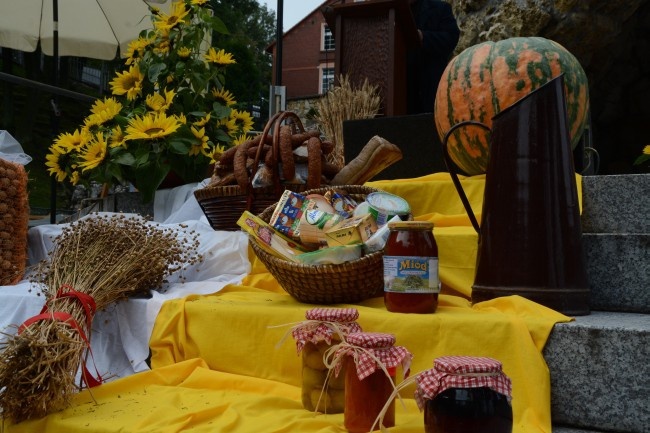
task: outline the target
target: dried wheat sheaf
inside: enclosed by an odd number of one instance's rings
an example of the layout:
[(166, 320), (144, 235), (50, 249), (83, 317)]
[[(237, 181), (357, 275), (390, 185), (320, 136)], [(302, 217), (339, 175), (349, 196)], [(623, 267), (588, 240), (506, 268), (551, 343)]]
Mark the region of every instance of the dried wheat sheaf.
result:
[[(94, 376), (86, 366), (85, 359), (89, 354), (91, 327), (94, 313), (117, 301), (139, 294), (147, 294), (150, 290), (161, 288), (167, 277), (203, 260), (198, 251), (198, 234), (186, 230), (184, 225), (162, 226), (139, 217), (114, 214), (94, 214), (64, 227), (57, 239), (48, 259), (36, 266), (29, 278), (43, 290), (46, 302), (40, 314), (29, 319), (19, 326), (15, 335), (8, 336), (0, 353), (0, 405), (4, 418), (19, 422), (23, 420), (41, 417), (69, 406), (73, 395), (81, 388), (94, 386), (103, 380), (97, 372)], [(81, 371), (82, 384), (76, 383), (76, 376)]]

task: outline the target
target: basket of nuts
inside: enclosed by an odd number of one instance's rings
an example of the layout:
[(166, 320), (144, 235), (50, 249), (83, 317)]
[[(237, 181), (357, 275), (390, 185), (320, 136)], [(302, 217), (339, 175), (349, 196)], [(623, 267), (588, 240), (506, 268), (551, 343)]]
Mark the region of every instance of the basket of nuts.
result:
[(24, 167), (20, 164), (8, 161), (0, 158), (0, 286), (17, 284), (23, 277), (27, 260), (27, 234), (29, 218), (29, 208), (27, 188), (27, 175)]

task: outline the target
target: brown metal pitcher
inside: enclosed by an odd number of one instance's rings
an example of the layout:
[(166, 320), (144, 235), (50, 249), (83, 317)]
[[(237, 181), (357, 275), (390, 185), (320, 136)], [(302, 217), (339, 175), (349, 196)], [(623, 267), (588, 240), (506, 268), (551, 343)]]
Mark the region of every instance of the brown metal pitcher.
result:
[(493, 119), (480, 228), (460, 183), (456, 170), (448, 151), (447, 141), (453, 132), (461, 127), (474, 126), (490, 130), (485, 124), (472, 121), (458, 123), (448, 131), (443, 140), (443, 155), (454, 184), (479, 237), (476, 271), (472, 292), (472, 303), (510, 295), (519, 295), (568, 315), (589, 315), (589, 289), (584, 260), (578, 198), (573, 157), (569, 139), (563, 80), (563, 76), (559, 76), (538, 88), (498, 114)]

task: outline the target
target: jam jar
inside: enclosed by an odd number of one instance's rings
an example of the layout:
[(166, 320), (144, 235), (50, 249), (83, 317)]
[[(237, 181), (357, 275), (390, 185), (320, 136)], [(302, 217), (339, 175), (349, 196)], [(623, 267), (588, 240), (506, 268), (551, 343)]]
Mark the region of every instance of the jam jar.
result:
[(305, 316), (306, 320), (295, 326), (292, 331), (298, 353), (302, 356), (302, 399), (303, 407), (308, 410), (329, 413), (343, 413), (345, 401), (344, 394), (345, 390), (344, 373), (337, 377), (330, 373), (324, 362), (325, 352), (333, 345), (340, 343), (350, 333), (362, 332), (362, 328), (356, 321), (358, 317), (358, 311), (354, 308), (314, 308), (306, 311)]
[(501, 362), (490, 358), (461, 356), (438, 357), (434, 362), (434, 368), (418, 375), (415, 397), (420, 409), (424, 410), (425, 433), (473, 433), (481, 431), (493, 433), (512, 433), (511, 381), (502, 371)]
[(390, 231), (384, 250), (383, 266), (384, 272), (384, 300), (387, 310), (392, 312), (413, 313), (434, 313), (437, 307), (440, 288), (440, 282), (438, 272), (438, 249), (433, 233), (433, 223), (424, 221), (399, 221), (387, 223)]
[[(390, 427), (395, 425), (395, 410), (392, 395), (395, 385), (396, 366), (401, 365), (406, 375), (409, 371), (412, 354), (402, 346), (394, 346), (395, 336), (391, 334), (362, 332), (348, 335), (346, 341), (336, 353), (336, 357), (342, 359), (346, 368), (345, 379), (345, 397), (344, 426), (350, 433), (365, 433), (371, 430), (382, 414), (383, 426)], [(383, 408), (389, 400), (390, 404), (387, 408)]]

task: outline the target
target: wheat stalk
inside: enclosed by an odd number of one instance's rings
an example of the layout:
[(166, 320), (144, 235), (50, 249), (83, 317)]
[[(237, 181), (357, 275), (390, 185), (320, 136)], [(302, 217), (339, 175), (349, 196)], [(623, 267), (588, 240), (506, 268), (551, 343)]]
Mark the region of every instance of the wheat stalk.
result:
[(32, 323), (25, 322), (14, 336), (9, 336), (0, 355), (0, 407), (5, 418), (18, 422), (27, 419), (41, 417), (68, 406), (73, 395), (83, 386), (74, 382), (80, 367), (86, 384), (92, 383), (85, 370), (84, 359), (88, 354), (93, 312), (102, 309), (115, 302), (137, 294), (145, 294), (162, 286), (167, 276), (203, 259), (197, 252), (199, 241), (196, 232), (187, 233), (177, 228), (164, 228), (140, 218), (113, 214), (92, 216), (71, 224), (62, 230), (48, 259), (35, 267), (31, 280), (41, 286), (46, 299), (43, 318)]
[(330, 90), (315, 103), (316, 112), (314, 119), (325, 136), (335, 144), (334, 151), (328, 155), (328, 162), (335, 163), (340, 169), (345, 165), (343, 127), (343, 121), (372, 118), (376, 116), (380, 109), (381, 99), (378, 86), (369, 84), (367, 77), (359, 88), (355, 88), (346, 75), (340, 75), (339, 84)]

